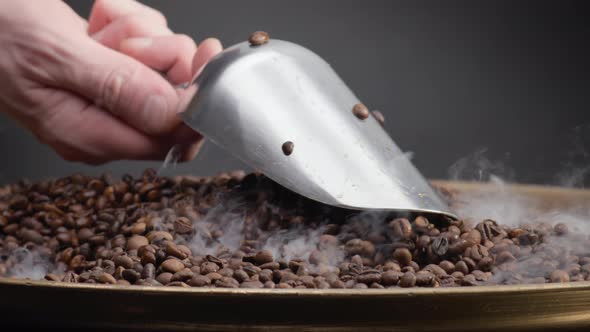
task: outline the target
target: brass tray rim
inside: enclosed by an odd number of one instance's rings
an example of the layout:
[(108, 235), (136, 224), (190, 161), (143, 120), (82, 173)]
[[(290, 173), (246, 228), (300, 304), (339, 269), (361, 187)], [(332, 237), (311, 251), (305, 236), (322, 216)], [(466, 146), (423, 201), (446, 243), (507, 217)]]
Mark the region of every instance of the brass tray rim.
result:
[(82, 283), (69, 283), (39, 280), (0, 278), (0, 285), (28, 287), (37, 287), (111, 292), (152, 294), (169, 293), (177, 293), (189, 295), (206, 295), (210, 294), (232, 296), (248, 295), (303, 296), (311, 297), (332, 296), (374, 296), (397, 297), (428, 295), (507, 295), (533, 291), (538, 292), (553, 292), (583, 290), (590, 290), (590, 281), (582, 281), (562, 283), (528, 284), (458, 287), (423, 288), (419, 287), (407, 288), (365, 289), (276, 289), (233, 288), (180, 287), (125, 285), (88, 284)]

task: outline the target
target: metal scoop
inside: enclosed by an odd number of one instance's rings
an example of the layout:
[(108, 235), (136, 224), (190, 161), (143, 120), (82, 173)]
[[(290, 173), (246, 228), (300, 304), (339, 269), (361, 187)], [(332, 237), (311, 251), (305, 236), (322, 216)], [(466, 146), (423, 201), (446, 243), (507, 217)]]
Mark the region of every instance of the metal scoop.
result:
[(404, 210), (442, 214), (455, 218), (452, 212), (392, 140), (379, 122), (362, 107), (361, 103), (326, 61), (306, 48), (286, 41), (262, 39), (262, 43), (253, 42), (243, 42), (228, 48), (212, 59), (192, 83), (197, 92), (181, 116), (186, 124), (246, 163), (280, 184), (306, 197), (334, 206), (356, 209)]

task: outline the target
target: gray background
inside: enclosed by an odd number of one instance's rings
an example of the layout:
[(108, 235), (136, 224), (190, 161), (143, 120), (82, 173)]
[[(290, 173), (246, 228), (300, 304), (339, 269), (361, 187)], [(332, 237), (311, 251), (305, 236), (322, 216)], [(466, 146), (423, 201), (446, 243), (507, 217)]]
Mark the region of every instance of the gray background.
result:
[[(174, 31), (188, 34), (199, 40), (212, 36), (218, 37), (226, 46), (244, 40), (254, 30), (266, 30), (274, 37), (297, 42), (315, 51), (326, 59), (370, 108), (381, 110), (386, 116), (386, 128), (403, 150), (414, 152), (414, 163), (425, 175), (432, 178), (460, 177), (470, 179), (485, 178), (490, 171), (521, 182), (588, 184), (587, 168), (590, 164), (587, 151), (590, 146), (589, 79), (589, 34), (588, 11), (580, 2), (556, 1), (546, 4), (539, 2), (514, 2), (364, 1), (237, 1), (143, 1), (165, 13)], [(1, 182), (13, 181), (20, 177), (38, 178), (65, 175), (78, 171), (94, 174), (109, 170), (117, 174), (125, 172), (137, 174), (145, 167), (159, 167), (159, 162), (117, 162), (97, 167), (65, 162), (4, 116), (0, 121)], [(167, 170), (167, 173), (210, 174), (243, 166), (209, 143), (196, 161)], [(92, 1), (68, 1), (82, 17), (88, 15)]]

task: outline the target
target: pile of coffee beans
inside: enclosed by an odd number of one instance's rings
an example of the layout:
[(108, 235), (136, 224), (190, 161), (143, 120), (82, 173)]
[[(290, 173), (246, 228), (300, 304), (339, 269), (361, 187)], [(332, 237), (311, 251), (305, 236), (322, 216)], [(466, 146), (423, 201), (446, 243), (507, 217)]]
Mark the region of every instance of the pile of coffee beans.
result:
[(481, 220), (476, 223), (433, 216), (359, 212), (331, 207), (304, 198), (282, 187), (260, 174), (226, 173), (211, 177), (158, 177), (153, 170), (147, 170), (137, 179), (127, 174), (118, 180), (107, 174), (95, 178), (79, 174), (33, 183), (23, 181), (0, 188), (0, 277), (41, 278), (54, 282), (193, 287), (260, 288), (344, 288), (448, 287), (524, 283), (539, 283), (587, 280), (590, 276), (590, 242), (586, 236), (568, 230), (568, 225), (542, 222), (513, 228), (504, 226), (493, 220)]

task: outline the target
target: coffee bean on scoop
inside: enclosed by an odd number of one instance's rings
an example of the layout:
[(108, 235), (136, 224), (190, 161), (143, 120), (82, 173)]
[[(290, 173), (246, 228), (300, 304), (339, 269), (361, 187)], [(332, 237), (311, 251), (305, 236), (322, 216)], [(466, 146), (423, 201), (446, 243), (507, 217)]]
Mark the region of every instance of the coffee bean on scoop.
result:
[(270, 39), (269, 34), (263, 31), (257, 31), (253, 33), (252, 33), (249, 38), (248, 40), (251, 46), (259, 46), (267, 43)]
[(369, 116), (369, 111), (367, 107), (363, 104), (361, 103), (357, 103), (359, 104), (355, 104), (352, 110), (353, 114), (359, 119), (364, 120), (368, 118)]
[(290, 141), (286, 141), (282, 146), (282, 150), (283, 154), (287, 156), (291, 155), (294, 149), (294, 143)]

